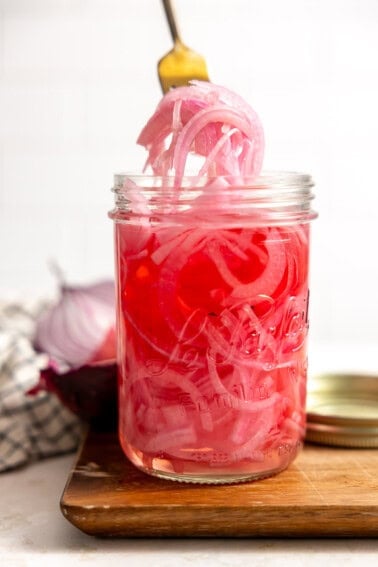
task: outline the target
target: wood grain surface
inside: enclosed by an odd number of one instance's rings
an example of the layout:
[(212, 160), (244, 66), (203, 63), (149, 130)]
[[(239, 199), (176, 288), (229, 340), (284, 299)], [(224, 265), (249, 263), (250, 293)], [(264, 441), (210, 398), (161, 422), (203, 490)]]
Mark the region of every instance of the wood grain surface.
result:
[(137, 470), (122, 453), (115, 433), (101, 433), (89, 432), (84, 440), (75, 465), (68, 479), (61, 501), (61, 508), (65, 517), (83, 532), (97, 536), (120, 537), (368, 537), (378, 536), (378, 450), (330, 448), (308, 444), (295, 462), (285, 471), (273, 477), (255, 482), (221, 486), (185, 484), (151, 477)]

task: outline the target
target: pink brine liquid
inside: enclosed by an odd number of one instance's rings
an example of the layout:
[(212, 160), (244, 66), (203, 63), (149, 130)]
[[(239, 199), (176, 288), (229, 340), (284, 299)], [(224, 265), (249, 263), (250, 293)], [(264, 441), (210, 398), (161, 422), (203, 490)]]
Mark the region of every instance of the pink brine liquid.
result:
[(132, 462), (146, 472), (159, 476), (198, 482), (231, 482), (264, 477), (284, 469), (292, 461), (301, 445), (305, 430), (306, 354), (308, 291), (308, 225), (228, 227), (140, 225), (130, 220), (116, 223), (116, 251), (118, 275), (119, 431), (122, 447)]

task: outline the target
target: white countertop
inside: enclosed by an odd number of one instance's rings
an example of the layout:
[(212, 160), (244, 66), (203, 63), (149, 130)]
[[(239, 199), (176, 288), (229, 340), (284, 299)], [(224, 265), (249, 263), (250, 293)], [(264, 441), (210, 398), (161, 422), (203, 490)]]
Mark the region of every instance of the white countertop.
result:
[[(79, 567), (105, 565), (134, 567), (174, 567), (183, 565), (212, 567), (267, 566), (296, 566), (317, 567), (322, 564), (365, 567), (378, 565), (378, 540), (366, 539), (305, 539), (300, 540), (286, 539), (136, 539), (110, 540), (93, 538), (82, 533), (66, 521), (59, 509), (59, 501), (74, 458), (72, 454), (38, 462), (19, 470), (0, 475), (1, 506), (0, 511), (0, 565), (6, 567), (29, 567), (60, 566)], [(336, 365), (344, 355), (348, 369), (354, 369), (353, 356), (356, 363), (362, 359), (345, 347), (339, 352), (335, 348), (323, 350), (321, 356), (315, 356), (323, 365), (317, 364), (316, 371), (326, 369), (332, 370), (331, 359)], [(366, 371), (374, 367), (374, 348), (365, 357), (361, 369)]]

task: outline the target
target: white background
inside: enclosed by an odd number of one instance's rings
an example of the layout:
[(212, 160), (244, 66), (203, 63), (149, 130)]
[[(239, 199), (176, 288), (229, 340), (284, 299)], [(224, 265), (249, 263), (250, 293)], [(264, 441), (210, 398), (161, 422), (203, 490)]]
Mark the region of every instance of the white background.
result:
[[(112, 204), (110, 192), (113, 172), (140, 168), (144, 155), (135, 145), (136, 136), (161, 96), (156, 73), (156, 61), (172, 47), (159, 0), (0, 0), (0, 299), (11, 293), (33, 295), (53, 294), (56, 286), (47, 265), (49, 259), (56, 259), (71, 282), (83, 282), (113, 274), (112, 227), (106, 215)], [(184, 40), (207, 58), (212, 80), (236, 90), (247, 99), (260, 115), (266, 132), (266, 168), (307, 171), (315, 177), (317, 198), (314, 206), (321, 215), (313, 224), (312, 277), (312, 340), (332, 345), (336, 340), (351, 344), (378, 342), (377, 176), (378, 128), (378, 0), (176, 0)]]

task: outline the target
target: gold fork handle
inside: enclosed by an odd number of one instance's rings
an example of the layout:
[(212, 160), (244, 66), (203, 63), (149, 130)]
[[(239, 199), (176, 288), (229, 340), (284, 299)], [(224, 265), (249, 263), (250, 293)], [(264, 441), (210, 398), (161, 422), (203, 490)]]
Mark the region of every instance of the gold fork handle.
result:
[(174, 11), (171, 0), (162, 0), (163, 7), (165, 12), (169, 27), (171, 36), (175, 44), (182, 44), (182, 42), (178, 29)]

